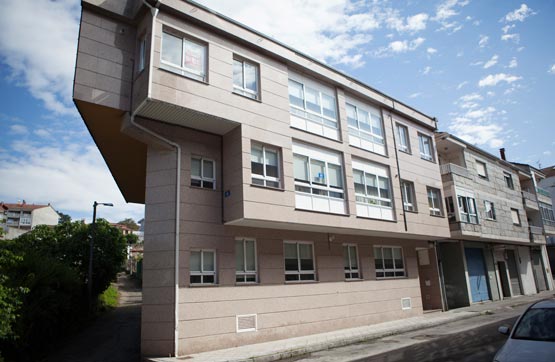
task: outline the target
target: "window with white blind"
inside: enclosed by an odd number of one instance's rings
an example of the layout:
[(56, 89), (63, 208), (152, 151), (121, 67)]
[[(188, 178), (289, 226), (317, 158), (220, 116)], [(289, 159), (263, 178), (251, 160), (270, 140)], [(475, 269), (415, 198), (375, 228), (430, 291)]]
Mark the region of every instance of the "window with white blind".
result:
[(311, 79), (290, 72), (289, 77), (289, 95), (291, 118), (291, 126), (300, 129), (334, 139), (339, 139), (337, 107), (335, 94), (335, 90)]
[(362, 148), (366, 150), (380, 154), (385, 155), (385, 145), (382, 118), (379, 109), (374, 108), (357, 101), (348, 99), (346, 105), (349, 136), (349, 143), (354, 146)]
[(207, 159), (199, 157), (192, 157), (191, 162), (191, 186), (209, 189), (215, 189), (216, 185), (215, 166), (214, 160)]
[(317, 147), (305, 144), (297, 143), (293, 143), (294, 169), (294, 174), (296, 197), (296, 208), (335, 213), (345, 213), (345, 193), (344, 189), (342, 163), (340, 154)]
[(255, 239), (236, 239), (235, 244), (236, 272), (236, 283), (257, 283), (257, 266), (256, 243)]
[(479, 177), (483, 179), (488, 179), (487, 171), (487, 167), (485, 162), (480, 161), (476, 160), (476, 170)]
[(387, 246), (376, 246), (374, 249), (374, 256), (375, 262), (376, 278), (386, 278), (405, 277), (406, 275), (404, 264), (403, 253), (401, 247)]
[(359, 267), (357, 245), (355, 244), (343, 244), (344, 264), (344, 272), (346, 280), (356, 279), (360, 279), (360, 272)]
[(279, 188), (281, 183), (280, 181), (279, 162), (279, 153), (278, 149), (269, 146), (256, 144), (251, 144), (251, 182), (256, 185)]
[(521, 225), (520, 214), (519, 216), (519, 211), (520, 210), (511, 208), (511, 216), (513, 224), (516, 225), (520, 226)]
[(162, 37), (161, 55), (160, 68), (201, 81), (206, 81), (206, 76), (207, 44), (200, 41), (193, 40), (187, 37), (177, 35), (177, 33), (164, 30)]
[(200, 249), (202, 250), (191, 250), (190, 255), (189, 267), (190, 273), (190, 284), (216, 284), (216, 250)]
[(375, 218), (389, 220), (393, 220), (393, 206), (389, 170), (386, 166), (371, 162), (353, 159), (352, 163), (353, 167), (353, 176), (357, 208), (357, 216)]
[(300, 242), (286, 241), (284, 244), (284, 251), (285, 281), (312, 281), (316, 280), (313, 243), (309, 242)]
[(431, 137), (419, 133), (418, 135), (419, 141), (419, 145), (420, 157), (423, 159), (430, 161), (434, 161), (433, 152), (433, 146)]

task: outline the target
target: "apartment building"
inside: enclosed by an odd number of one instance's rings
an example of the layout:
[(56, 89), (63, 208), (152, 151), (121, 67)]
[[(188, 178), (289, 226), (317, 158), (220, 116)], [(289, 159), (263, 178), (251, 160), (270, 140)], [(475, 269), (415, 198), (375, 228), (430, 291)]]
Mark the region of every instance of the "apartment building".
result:
[(446, 208), (451, 234), (450, 240), (441, 241), (439, 245), (439, 257), (447, 308), (456, 308), (487, 300), (497, 300), (513, 296), (534, 294), (540, 291), (553, 288), (545, 245), (545, 237), (539, 237), (534, 228), (529, 210), (538, 210), (537, 200), (532, 206), (530, 194), (521, 187), (521, 181), (527, 174), (513, 164), (492, 155), (446, 132), (440, 132), (435, 135), (443, 184)]
[[(545, 176), (545, 179), (540, 180), (539, 184), (540, 188), (541, 188), (551, 195), (551, 209), (547, 208), (544, 208), (543, 219), (543, 224), (546, 225), (555, 226), (555, 208), (552, 206), (555, 205), (555, 166), (551, 166), (540, 169)], [(551, 228), (547, 230), (547, 248), (551, 270), (552, 275), (555, 274), (553, 269), (555, 266), (555, 233), (553, 233)]]
[(442, 185), (434, 138), (436, 120), (324, 64), (191, 1), (113, 1), (83, 0), (73, 99), (127, 201), (145, 203), (142, 329), (142, 352), (146, 355), (179, 355), (316, 333), (420, 315), (424, 309), (442, 309), (442, 301), (434, 240), (451, 236), (443, 204)]
[(27, 204), (24, 199), (22, 202), (14, 203), (0, 203), (0, 211), (3, 215), (0, 218), (0, 226), (4, 231), (3, 239), (13, 239), (31, 230), (38, 225), (57, 225), (59, 220), (59, 215), (50, 204), (45, 205), (31, 204)]

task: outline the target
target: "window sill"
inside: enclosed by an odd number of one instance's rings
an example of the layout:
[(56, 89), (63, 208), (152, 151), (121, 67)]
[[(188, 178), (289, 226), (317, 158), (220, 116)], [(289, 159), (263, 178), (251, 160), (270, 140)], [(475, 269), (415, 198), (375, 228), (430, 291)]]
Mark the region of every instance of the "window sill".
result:
[(253, 187), (258, 188), (265, 189), (282, 192), (285, 192), (285, 189), (283, 188), (277, 188), (269, 186), (266, 186), (254, 184), (251, 183), (250, 186)]
[(202, 288), (217, 287), (220, 285), (215, 283), (211, 284), (205, 283), (207, 284), (189, 284), (189, 287), (192, 288)]
[(338, 216), (349, 217), (349, 214), (337, 213), (322, 211), (315, 210), (303, 209), (296, 208), (293, 210), (298, 211), (307, 212), (320, 214), (333, 215)]
[(420, 158), (420, 159), (434, 164), (437, 162), (433, 159), (429, 159), (421, 157)]
[(261, 284), (258, 282), (237, 282), (236, 281), (235, 286), (257, 286)]
[(383, 280), (400, 279), (408, 279), (408, 276), (403, 276), (401, 277), (376, 277), (376, 280)]
[(351, 279), (345, 279), (345, 282), (361, 282), (365, 280), (361, 278), (353, 278)]
[(338, 139), (328, 137), (324, 135), (317, 133), (309, 131), (290, 125), (290, 128), (308, 134), (313, 135), (332, 141), (342, 144), (343, 144), (343, 142), (340, 136), (341, 134), (339, 127), (338, 130), (338, 135), (339, 133)]
[(443, 215), (438, 215), (430, 214), (428, 215), (433, 217), (440, 218), (445, 218), (445, 216)]
[(158, 69), (165, 72), (179, 76), (186, 79), (194, 81), (201, 84), (208, 85), (209, 85), (208, 81), (208, 77), (207, 76), (205, 80), (194, 79), (196, 78), (192, 77), (179, 73), (180, 72), (170, 70), (163, 67), (159, 67), (156, 69)]
[(319, 283), (319, 281), (315, 280), (309, 280), (305, 281), (286, 281), (283, 283), (288, 284), (312, 284)]
[(403, 211), (407, 213), (418, 214), (418, 211), (416, 210), (409, 210), (403, 209)]
[(498, 220), (494, 219), (487, 218), (483, 219), (487, 221), (492, 221), (496, 222)]
[(232, 94), (239, 96), (243, 98), (250, 99), (250, 100), (258, 102), (258, 103), (262, 103), (260, 95), (256, 95), (258, 96), (255, 98), (250, 97), (240, 93), (241, 92), (232, 91)]
[(385, 150), (386, 148), (386, 152), (383, 154), (372, 151), (365, 148), (350, 144), (349, 145), (349, 146), (363, 151), (368, 152), (375, 155), (381, 156), (386, 158), (390, 158), (389, 157), (387, 153), (387, 148), (385, 144), (383, 146)]
[(378, 218), (374, 218), (362, 216), (357, 216), (359, 215), (355, 216), (360, 219), (371, 220), (379, 221), (383, 221), (393, 223), (397, 223), (397, 220), (382, 219)]
[(189, 185), (190, 188), (199, 190), (212, 191), (217, 191), (216, 189), (208, 188), (206, 188), (198, 186)]
[(401, 150), (403, 149), (398, 149), (398, 151), (408, 155), (412, 155), (412, 152), (411, 151)]

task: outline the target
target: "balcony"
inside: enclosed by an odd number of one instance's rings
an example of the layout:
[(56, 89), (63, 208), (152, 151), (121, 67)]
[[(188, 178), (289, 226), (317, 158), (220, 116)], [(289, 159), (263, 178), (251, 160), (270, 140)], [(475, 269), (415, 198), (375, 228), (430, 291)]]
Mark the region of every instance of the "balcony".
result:
[(7, 217), (12, 218), (19, 218), (21, 214), (19, 213), (21, 212), (8, 212), (7, 215)]
[(526, 191), (522, 191), (523, 202), (526, 209), (538, 211), (539, 209), (537, 199), (535, 195), (531, 193)]
[(543, 228), (538, 226), (534, 226), (530, 225), (529, 227), (530, 229), (530, 233), (536, 235), (543, 235)]
[(555, 222), (554, 222), (550, 220), (543, 219), (544, 229), (546, 234), (555, 236)]
[(545, 197), (551, 198), (551, 196), (550, 192), (545, 189), (538, 187), (536, 187), (536, 192), (540, 195), (547, 196)]
[(457, 175), (471, 179), (471, 176), (469, 170), (464, 167), (452, 163), (448, 163), (446, 164), (441, 164), (440, 167), (440, 172), (442, 175), (447, 174), (457, 174)]

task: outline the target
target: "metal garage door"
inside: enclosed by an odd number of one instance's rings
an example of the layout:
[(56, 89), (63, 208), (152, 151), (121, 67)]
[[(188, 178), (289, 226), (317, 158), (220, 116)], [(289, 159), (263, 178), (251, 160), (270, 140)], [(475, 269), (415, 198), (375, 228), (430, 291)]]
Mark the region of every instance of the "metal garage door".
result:
[(467, 265), (472, 301), (473, 302), (479, 302), (490, 299), (489, 290), (487, 280), (485, 263), (483, 253), (481, 248), (465, 248), (465, 254)]
[(515, 255), (514, 250), (506, 250), (507, 256), (507, 261), (512, 292), (512, 296), (518, 295), (522, 294), (519, 276), (519, 272), (517, 267)]

